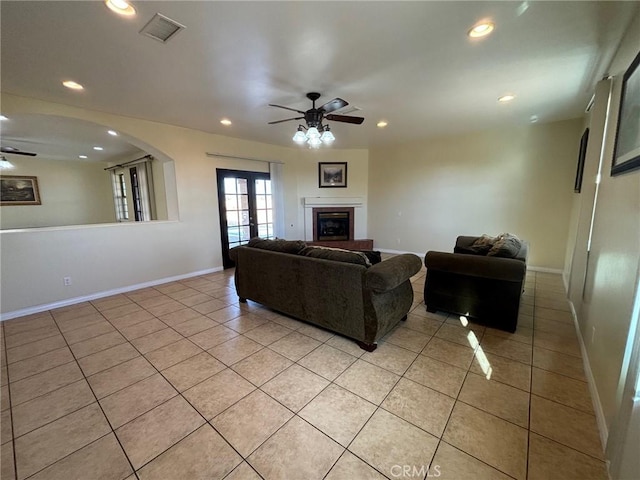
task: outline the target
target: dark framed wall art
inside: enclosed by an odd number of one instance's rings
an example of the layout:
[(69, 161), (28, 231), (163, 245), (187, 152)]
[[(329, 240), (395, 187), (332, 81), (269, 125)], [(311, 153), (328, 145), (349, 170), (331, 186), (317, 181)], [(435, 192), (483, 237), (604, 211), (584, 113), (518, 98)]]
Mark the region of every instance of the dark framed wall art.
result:
[(347, 188), (347, 162), (337, 163), (319, 162), (319, 188)]
[(0, 206), (21, 205), (41, 205), (37, 179), (35, 176), (18, 176), (2, 175), (0, 178)]
[(577, 168), (574, 186), (574, 193), (580, 193), (582, 184), (585, 161), (587, 147), (589, 134), (589, 129), (587, 128), (584, 132), (581, 138), (580, 143), (578, 159)]
[(640, 168), (640, 54), (639, 52), (624, 75), (623, 79), (615, 145), (611, 172), (612, 176), (628, 172)]

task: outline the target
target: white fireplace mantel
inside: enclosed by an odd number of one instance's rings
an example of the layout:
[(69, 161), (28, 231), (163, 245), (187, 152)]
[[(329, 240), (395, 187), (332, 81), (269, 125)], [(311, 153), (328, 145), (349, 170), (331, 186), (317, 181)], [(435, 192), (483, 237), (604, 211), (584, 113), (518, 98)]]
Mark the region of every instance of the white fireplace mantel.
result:
[(356, 238), (366, 238), (366, 215), (357, 212), (364, 207), (364, 201), (362, 197), (303, 197), (304, 213), (304, 221), (305, 241), (313, 241), (313, 208), (345, 206), (343, 207), (354, 207), (354, 228)]

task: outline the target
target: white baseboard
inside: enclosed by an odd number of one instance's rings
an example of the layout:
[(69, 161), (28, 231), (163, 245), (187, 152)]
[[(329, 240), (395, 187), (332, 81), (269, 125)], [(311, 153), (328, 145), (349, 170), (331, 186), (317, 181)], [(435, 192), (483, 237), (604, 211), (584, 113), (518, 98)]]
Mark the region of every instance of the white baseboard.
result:
[(115, 295), (162, 284), (217, 272), (222, 271), (224, 267), (213, 268), (165, 278), (154, 280), (147, 282), (95, 293), (79, 297), (76, 297), (47, 304), (43, 304), (14, 311), (0, 314), (0, 322), (7, 320), (67, 306)]
[(408, 253), (413, 254), (421, 258), (422, 259), (424, 259), (426, 252), (419, 253), (396, 250), (380, 248), (373, 248), (376, 250), (383, 253), (396, 254), (396, 255), (400, 254), (404, 254)]
[(579, 341), (585, 373), (587, 380), (598, 427), (603, 452), (606, 448), (608, 437), (608, 429), (603, 409), (596, 386), (595, 379), (592, 372), (585, 344), (580, 330), (576, 312), (573, 303), (569, 299), (569, 303), (576, 332)]
[(527, 270), (537, 272), (543, 273), (562, 274), (564, 270), (560, 269), (556, 269), (544, 267), (531, 266), (527, 266)]

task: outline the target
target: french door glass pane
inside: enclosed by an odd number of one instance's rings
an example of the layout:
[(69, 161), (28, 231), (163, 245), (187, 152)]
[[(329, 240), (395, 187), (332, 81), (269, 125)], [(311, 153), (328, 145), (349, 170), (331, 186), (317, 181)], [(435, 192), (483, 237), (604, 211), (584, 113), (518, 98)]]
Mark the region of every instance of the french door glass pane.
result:
[(227, 194), (226, 196), (225, 194), (225, 207), (227, 211), (232, 210), (237, 210), (238, 208), (238, 199), (237, 195), (231, 195)]
[(237, 183), (237, 192), (241, 194), (246, 194), (248, 193), (247, 186), (247, 179), (239, 178), (236, 179)]
[(236, 179), (234, 178), (224, 178), (224, 190), (226, 194), (235, 194), (236, 192)]

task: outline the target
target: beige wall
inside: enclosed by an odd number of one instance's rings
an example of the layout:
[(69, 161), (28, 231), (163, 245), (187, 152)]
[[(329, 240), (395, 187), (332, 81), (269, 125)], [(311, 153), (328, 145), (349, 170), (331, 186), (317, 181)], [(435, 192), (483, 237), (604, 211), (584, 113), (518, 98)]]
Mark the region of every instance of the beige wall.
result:
[[(283, 162), (285, 238), (302, 238), (304, 232), (302, 196), (338, 196), (359, 196), (367, 199), (368, 156), (366, 151), (337, 149), (314, 151), (298, 148), (286, 148), (231, 138), (159, 123), (118, 116), (2, 93), (2, 114), (33, 113), (66, 116), (86, 120), (115, 129), (132, 144), (161, 160), (167, 188), (167, 221), (35, 229), (27, 231), (0, 232), (1, 306), (3, 313), (35, 311), (40, 307), (190, 273), (222, 268), (216, 182), (216, 168), (226, 168), (264, 171), (268, 169), (268, 163), (206, 156), (207, 152)], [(317, 161), (347, 161), (349, 165), (349, 187), (345, 189), (317, 189)], [(63, 286), (62, 276), (71, 276), (73, 285)]]
[[(604, 419), (604, 428), (610, 428), (619, 410), (623, 383), (625, 379), (624, 356), (628, 346), (629, 329), (640, 264), (640, 170), (613, 177), (610, 176), (621, 87), (622, 75), (637, 54), (640, 43), (640, 16), (636, 16), (609, 70), (614, 77), (610, 111), (607, 122), (608, 85), (602, 83), (596, 92), (596, 104), (588, 121), (592, 132), (588, 148), (585, 182), (590, 182), (577, 199), (572, 221), (576, 223), (576, 238), (569, 242), (567, 259), (565, 275), (570, 278), (570, 297), (576, 312), (599, 402), (598, 408)], [(595, 179), (601, 150), (603, 154), (602, 175), (598, 191), (591, 247), (588, 259), (586, 254), (588, 233), (590, 228), (592, 202), (595, 194)]]
[(37, 177), (41, 201), (41, 205), (19, 206), (0, 206), (0, 230), (8, 229), (115, 222), (115, 216), (110, 174), (103, 169), (108, 165), (101, 163), (89, 163), (78, 161), (57, 161), (45, 160), (29, 157), (11, 159), (16, 169), (3, 171), (3, 175), (24, 175)]
[(369, 191), (369, 209), (376, 214), (369, 216), (369, 232), (378, 248), (424, 253), (429, 250), (452, 251), (457, 235), (512, 233), (530, 242), (530, 265), (550, 269), (563, 269), (580, 132), (582, 120), (557, 122), (431, 139), (396, 147), (375, 149), (370, 152)]

